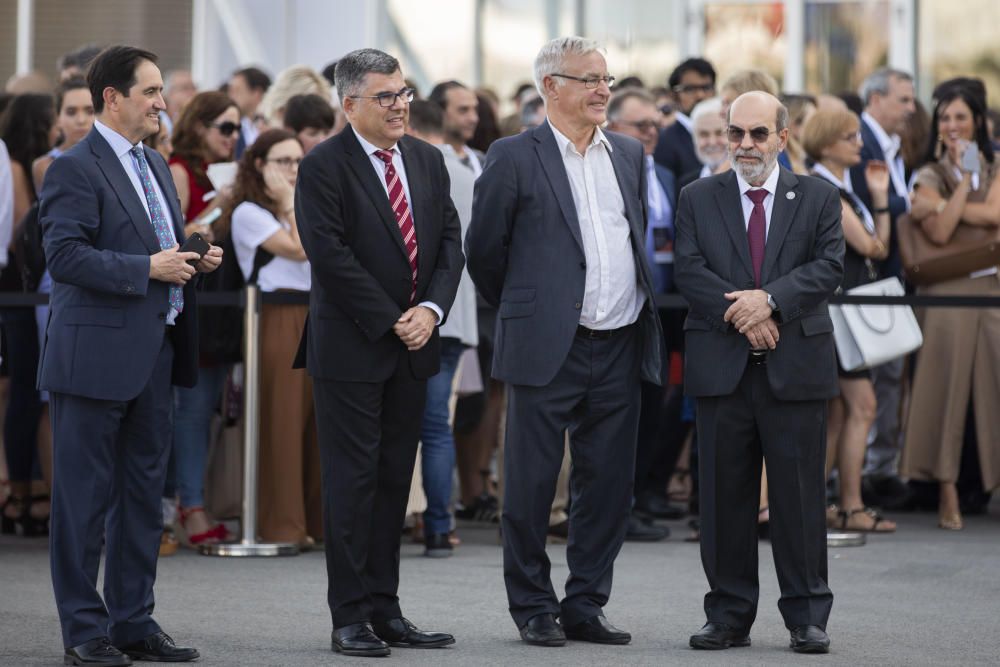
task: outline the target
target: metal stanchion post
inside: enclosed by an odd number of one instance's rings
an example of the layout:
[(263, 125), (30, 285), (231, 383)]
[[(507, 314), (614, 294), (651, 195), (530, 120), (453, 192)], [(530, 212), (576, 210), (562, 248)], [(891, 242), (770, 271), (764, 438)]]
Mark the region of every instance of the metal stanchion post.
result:
[(298, 545), (291, 543), (261, 543), (256, 541), (257, 507), (257, 484), (259, 429), (259, 340), (260, 294), (257, 285), (247, 285), (245, 292), (244, 339), (244, 471), (242, 526), (242, 539), (239, 543), (199, 545), (199, 552), (204, 555), (235, 557), (291, 556), (299, 553)]

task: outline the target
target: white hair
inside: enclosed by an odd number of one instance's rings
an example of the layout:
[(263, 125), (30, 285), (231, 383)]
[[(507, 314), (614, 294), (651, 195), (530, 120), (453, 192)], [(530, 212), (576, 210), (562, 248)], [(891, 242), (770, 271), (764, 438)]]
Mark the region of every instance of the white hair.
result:
[(709, 114), (713, 114), (721, 118), (722, 110), (722, 98), (717, 96), (703, 100), (695, 105), (690, 115), (692, 125), (696, 125), (699, 119)]
[[(535, 59), (533, 69), (535, 87), (541, 96), (545, 98), (544, 86), (543, 82), (545, 77), (562, 71), (565, 56), (570, 55), (585, 55), (595, 52), (604, 53), (603, 47), (596, 41), (576, 36), (553, 39), (541, 48)], [(560, 85), (564, 85), (566, 81), (560, 81)]]

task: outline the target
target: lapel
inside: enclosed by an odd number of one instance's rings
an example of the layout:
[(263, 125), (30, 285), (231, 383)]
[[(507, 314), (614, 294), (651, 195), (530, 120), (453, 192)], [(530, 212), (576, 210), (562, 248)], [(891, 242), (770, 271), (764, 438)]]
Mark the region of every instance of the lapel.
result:
[[(778, 167), (780, 171), (772, 209), (770, 225), (768, 232), (761, 275), (761, 284), (766, 284), (774, 265), (782, 244), (793, 221), (802, 196), (802, 192), (798, 189), (799, 179), (795, 174), (783, 168)], [(789, 194), (794, 196), (789, 199)]]
[[(384, 187), (375, 171), (370, 158), (365, 152), (358, 140), (351, 125), (347, 125), (339, 134), (348, 157), (347, 161), (371, 201), (383, 223), (394, 240), (405, 261), (409, 262), (407, 252)], [(408, 179), (412, 172), (408, 168), (407, 173)], [(417, 219), (415, 211), (413, 219)]]
[[(743, 217), (743, 210), (740, 198), (739, 188), (735, 172), (731, 170), (725, 173), (725, 177), (717, 181), (719, 187), (716, 193), (717, 205), (722, 215), (725, 227), (749, 276), (753, 277), (754, 273), (749, 251), (746, 227)], [(774, 217), (772, 213), (772, 225)], [(767, 255), (765, 249), (765, 261)]]
[(430, 243), (431, 218), (430, 217), (427, 193), (431, 192), (429, 181), (431, 165), (427, 164), (417, 150), (416, 141), (408, 136), (404, 136), (399, 143), (402, 147), (401, 154), (409, 186), (411, 212), (415, 227), (415, 231), (418, 247), (417, 259), (418, 263), (418, 281), (425, 275), (430, 275), (430, 267), (425, 271), (424, 262), (432, 257), (432, 253), (419, 253), (419, 245), (422, 238)]
[(610, 156), (617, 183), (623, 199), (626, 217), (629, 222), (633, 243), (633, 247), (644, 248), (645, 244), (644, 222), (642, 214), (641, 203), (638, 208), (634, 204), (639, 203), (639, 197), (645, 196), (645, 193), (638, 193), (637, 189), (640, 182), (640, 176), (628, 162), (624, 146), (619, 143), (613, 133), (605, 132), (605, 136), (613, 146)]
[(175, 237), (180, 245), (185, 241), (184, 230), (186, 219), (180, 209), (175, 187), (168, 167), (160, 155), (148, 147), (144, 146), (147, 163), (152, 170), (154, 176), (158, 182), (167, 202), (173, 222)]
[(874, 159), (885, 162), (885, 155), (875, 134), (868, 122), (862, 119), (861, 126), (861, 130), (863, 146), (868, 149), (871, 155), (871, 159)]
[(131, 222), (150, 254), (160, 253), (160, 246), (151, 222), (133, 186), (120, 161), (98, 130), (93, 128), (87, 138), (92, 152), (97, 159), (97, 165), (104, 175), (122, 205), (128, 214)]
[(675, 192), (676, 187), (673, 175), (666, 169), (658, 165), (654, 165), (654, 171), (659, 182), (666, 196), (672, 211), (676, 211)]
[(559, 146), (546, 119), (542, 124), (531, 132), (536, 144), (535, 148), (543, 168), (544, 173), (554, 193), (563, 217), (582, 253), (584, 249), (575, 203), (563, 160), (559, 150)]

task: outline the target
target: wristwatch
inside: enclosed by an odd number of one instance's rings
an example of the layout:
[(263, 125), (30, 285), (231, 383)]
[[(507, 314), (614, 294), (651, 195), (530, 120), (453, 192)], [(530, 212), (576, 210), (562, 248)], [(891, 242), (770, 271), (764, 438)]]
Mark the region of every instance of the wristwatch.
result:
[(765, 293), (767, 294), (767, 305), (772, 308), (773, 311), (778, 311), (779, 307), (773, 298), (769, 293)]

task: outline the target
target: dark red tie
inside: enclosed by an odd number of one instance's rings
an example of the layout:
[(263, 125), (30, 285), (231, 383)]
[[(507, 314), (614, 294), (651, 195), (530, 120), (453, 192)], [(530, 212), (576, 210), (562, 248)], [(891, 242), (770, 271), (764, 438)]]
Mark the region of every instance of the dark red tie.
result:
[(765, 249), (766, 231), (766, 224), (765, 209), (763, 203), (768, 193), (765, 189), (747, 190), (746, 195), (753, 203), (753, 207), (748, 224), (747, 233), (751, 260), (754, 272), (755, 286), (759, 288), (761, 284), (761, 272)]
[(401, 180), (398, 175), (393, 164), (393, 157), (394, 149), (375, 151), (375, 155), (381, 159), (386, 165), (385, 178), (390, 203), (402, 236), (412, 273), (412, 286), (410, 300), (411, 304), (415, 297), (418, 271), (417, 254), (417, 240), (412, 217)]

